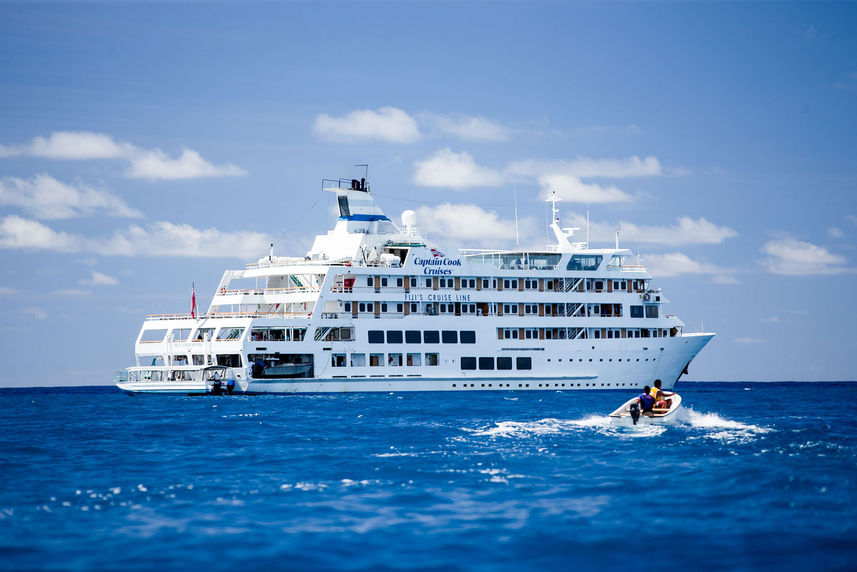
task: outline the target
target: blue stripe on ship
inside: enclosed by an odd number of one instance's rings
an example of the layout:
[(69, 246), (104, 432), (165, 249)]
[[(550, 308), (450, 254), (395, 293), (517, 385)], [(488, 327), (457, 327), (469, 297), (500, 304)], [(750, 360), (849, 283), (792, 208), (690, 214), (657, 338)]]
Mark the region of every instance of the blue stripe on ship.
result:
[(390, 219), (383, 215), (366, 215), (357, 214), (346, 217), (339, 217), (339, 220), (352, 221), (389, 221)]

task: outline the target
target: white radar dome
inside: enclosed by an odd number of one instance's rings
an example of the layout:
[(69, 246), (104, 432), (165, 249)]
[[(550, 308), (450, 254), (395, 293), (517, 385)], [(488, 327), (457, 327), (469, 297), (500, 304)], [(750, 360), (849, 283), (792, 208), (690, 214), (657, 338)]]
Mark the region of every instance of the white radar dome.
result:
[(415, 211), (409, 209), (402, 212), (401, 217), (402, 224), (407, 227), (412, 227), (416, 225), (416, 215)]

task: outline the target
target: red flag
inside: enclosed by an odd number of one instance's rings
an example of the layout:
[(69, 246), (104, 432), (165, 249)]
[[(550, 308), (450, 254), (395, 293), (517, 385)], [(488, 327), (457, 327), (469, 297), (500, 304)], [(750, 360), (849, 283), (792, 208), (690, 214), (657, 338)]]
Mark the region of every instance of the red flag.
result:
[(192, 283), (192, 302), (191, 317), (194, 318), (196, 317), (196, 302), (195, 289), (195, 285), (196, 284)]

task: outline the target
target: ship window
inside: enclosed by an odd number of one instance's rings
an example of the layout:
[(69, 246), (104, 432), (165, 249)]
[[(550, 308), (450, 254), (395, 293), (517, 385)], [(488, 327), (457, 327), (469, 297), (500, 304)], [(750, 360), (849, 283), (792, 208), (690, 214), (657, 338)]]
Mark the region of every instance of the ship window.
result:
[(345, 302), (344, 305), (344, 311), (346, 312), (350, 312), (351, 310), (351, 302)]
[(388, 286), (388, 279), (385, 277), (381, 279), (381, 285), (385, 287)]
[(415, 278), (411, 278), (410, 281), (410, 285), (412, 288), (416, 288), (417, 286), (417, 279)]
[(460, 342), (463, 344), (476, 344), (476, 338), (475, 331), (462, 331), (460, 334)]
[(403, 285), (403, 280), (401, 277), (396, 279), (397, 280), (396, 283), (398, 287), (404, 286)]
[(425, 284), (426, 288), (431, 288), (432, 284), (431, 283), (431, 278), (426, 278), (425, 280)]
[(396, 331), (392, 330), (387, 332), (387, 343), (394, 343), (399, 344), (403, 342), (403, 338), (402, 331)]
[(386, 313), (388, 310), (388, 304), (386, 303), (382, 303), (381, 306), (381, 311)]
[(509, 329), (505, 329), (503, 330), (504, 338), (506, 339), (510, 339), (511, 337), (511, 332)]
[(633, 318), (643, 318), (643, 306), (637, 306), (633, 305), (631, 306), (630, 307), (630, 317)]
[(424, 343), (430, 343), (435, 344), (440, 343), (440, 336), (438, 331), (425, 331), (423, 333)]
[(475, 357), (461, 357), (460, 364), (462, 370), (476, 370), (477, 361)]
[(532, 357), (516, 357), (516, 369), (521, 370), (532, 370)]
[(243, 333), (244, 329), (242, 326), (237, 328), (223, 328), (219, 331), (217, 336), (217, 340), (234, 340), (240, 338)]
[(370, 367), (379, 367), (383, 366), (383, 362), (384, 354), (374, 353), (370, 355), (369, 363)]
[(193, 365), (205, 365), (205, 360), (203, 355), (195, 354), (193, 355), (192, 356), (192, 361)]
[(512, 370), (512, 357), (498, 357), (496, 360), (497, 370)]
[(188, 359), (186, 355), (176, 355), (174, 356), (173, 357), (173, 365), (187, 365), (188, 363)]
[(478, 361), (479, 361), (479, 370), (494, 370), (494, 357), (480, 357)]
[(482, 288), (484, 289), (488, 289), (489, 287), (489, 280), (487, 279), (483, 279), (482, 284)]
[(373, 278), (371, 277), (367, 277), (367, 286), (371, 287), (372, 285), (373, 287)]
[(331, 367), (346, 367), (346, 354), (331, 354)]
[(458, 339), (458, 335), (457, 331), (442, 331), (442, 342), (445, 344), (453, 344), (457, 343)]
[(405, 342), (411, 344), (417, 344), (421, 343), (421, 332), (419, 331), (410, 330), (405, 332)]
[(174, 341), (186, 341), (190, 336), (191, 329), (174, 329), (172, 333)]
[(425, 353), (425, 365), (430, 366), (437, 366), (439, 362), (438, 355), (437, 353)]
[(362, 302), (360, 302), (359, 305), (359, 312), (366, 312), (366, 304)]
[(238, 354), (217, 354), (217, 365), (221, 366), (232, 367), (242, 367), (241, 362), (241, 356)]
[(506, 289), (510, 288), (510, 281), (507, 279), (506, 278), (503, 282), (503, 286), (505, 290)]
[(603, 257), (600, 255), (572, 255), (567, 265), (567, 270), (572, 271), (595, 271), (600, 265)]
[(389, 353), (388, 356), (388, 365), (390, 366), (397, 367), (402, 365), (402, 353)]
[(601, 281), (595, 281), (594, 286), (595, 290), (598, 291), (602, 290), (604, 289), (603, 282)]
[(407, 353), (406, 364), (408, 366), (421, 366), (421, 354), (417, 353)]
[(365, 354), (361, 353), (355, 353), (351, 354), (351, 358), (350, 365), (353, 367), (364, 367), (366, 364), (366, 358)]
[(372, 344), (384, 344), (384, 332), (377, 330), (370, 330), (368, 333), (368, 342)]
[(652, 305), (648, 306), (646, 306), (645, 309), (646, 318), (657, 318), (658, 316), (658, 306)]
[(166, 329), (153, 329), (149, 330), (144, 330), (139, 341), (144, 342), (159, 342), (163, 341), (167, 331)]
[(213, 336), (214, 328), (199, 328), (197, 331), (193, 341), (204, 341), (211, 338)]
[(518, 280), (516, 279), (512, 280), (511, 281), (511, 288), (518, 288)]
[(403, 312), (403, 305), (402, 303), (398, 303), (396, 307), (397, 308), (396, 311), (400, 313)]

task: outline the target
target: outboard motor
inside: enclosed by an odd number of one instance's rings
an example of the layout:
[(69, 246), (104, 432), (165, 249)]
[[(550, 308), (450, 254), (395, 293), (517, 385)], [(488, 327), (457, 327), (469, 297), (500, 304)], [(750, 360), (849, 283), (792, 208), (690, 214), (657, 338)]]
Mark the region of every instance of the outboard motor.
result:
[(638, 403), (632, 403), (629, 408), (631, 417), (635, 426), (640, 417), (640, 409)]

